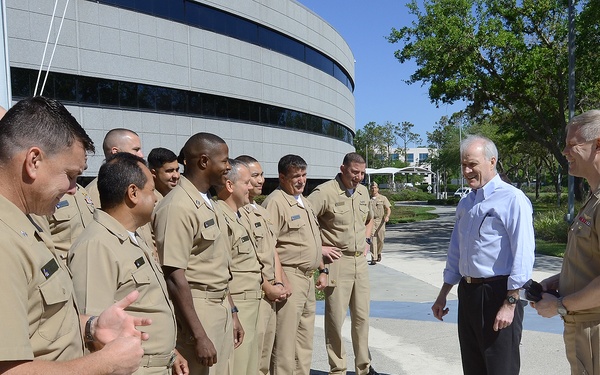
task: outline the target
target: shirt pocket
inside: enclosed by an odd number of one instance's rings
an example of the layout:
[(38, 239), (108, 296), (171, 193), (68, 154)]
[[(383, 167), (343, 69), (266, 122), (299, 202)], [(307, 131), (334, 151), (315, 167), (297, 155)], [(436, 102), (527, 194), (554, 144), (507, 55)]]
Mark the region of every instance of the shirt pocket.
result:
[(75, 309), (74, 305), (70, 307), (71, 301), (71, 290), (69, 285), (64, 283), (70, 283), (70, 280), (62, 269), (58, 269), (53, 275), (39, 286), (39, 290), (41, 295), (41, 306), (42, 312), (40, 320), (39, 331), (40, 336), (49, 341), (54, 341), (67, 334), (77, 325), (78, 321), (71, 321), (67, 319), (73, 312), (69, 309)]
[[(155, 305), (158, 301), (156, 298), (152, 299), (150, 295), (152, 288), (152, 281), (155, 276), (150, 266), (148, 265), (140, 268), (134, 271), (131, 276), (132, 282), (132, 287), (140, 293), (140, 294), (136, 301), (131, 305), (135, 306), (136, 302), (142, 302), (146, 306), (151, 305)], [(119, 296), (118, 300), (122, 299), (128, 294), (134, 290), (127, 288), (127, 290), (123, 290), (122, 296)]]
[(238, 252), (236, 253), (243, 254), (248, 254), (251, 252), (252, 248), (252, 243), (249, 236), (247, 235), (237, 239), (233, 246), (234, 250)]

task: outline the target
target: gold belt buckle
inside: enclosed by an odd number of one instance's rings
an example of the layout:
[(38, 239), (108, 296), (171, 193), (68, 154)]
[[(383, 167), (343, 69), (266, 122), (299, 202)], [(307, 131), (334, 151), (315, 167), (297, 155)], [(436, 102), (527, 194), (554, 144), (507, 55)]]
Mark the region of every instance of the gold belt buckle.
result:
[(472, 282), (472, 278), (470, 276), (466, 276), (465, 278), (466, 282), (470, 284)]

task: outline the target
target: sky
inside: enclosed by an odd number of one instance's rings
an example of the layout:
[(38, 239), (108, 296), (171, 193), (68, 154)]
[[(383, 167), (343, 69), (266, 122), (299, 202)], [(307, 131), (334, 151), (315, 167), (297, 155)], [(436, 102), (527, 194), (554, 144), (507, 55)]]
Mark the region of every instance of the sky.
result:
[(410, 1), (404, 0), (297, 0), (333, 26), (346, 41), (354, 54), (355, 61), (355, 88), (356, 130), (360, 129), (366, 124), (372, 121), (382, 125), (389, 121), (395, 124), (407, 121), (414, 124), (413, 132), (418, 133), (422, 139), (421, 145), (427, 146), (426, 132), (430, 132), (443, 115), (449, 116), (465, 107), (462, 103), (451, 106), (442, 104), (437, 108), (428, 98), (428, 87), (419, 82), (410, 85), (405, 82), (416, 69), (416, 65), (412, 62), (401, 64), (394, 56), (394, 52), (401, 48), (401, 44), (391, 44), (384, 38), (390, 34), (392, 27), (399, 28), (410, 25), (415, 19), (404, 5)]

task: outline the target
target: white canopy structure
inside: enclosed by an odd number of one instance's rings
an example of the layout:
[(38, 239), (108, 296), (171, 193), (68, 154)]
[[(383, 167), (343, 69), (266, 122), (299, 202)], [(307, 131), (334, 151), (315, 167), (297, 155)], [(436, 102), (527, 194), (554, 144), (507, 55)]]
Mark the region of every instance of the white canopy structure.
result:
[[(371, 175), (391, 175), (394, 182), (395, 178), (395, 174), (399, 174), (404, 175), (408, 174), (427, 175), (433, 175), (434, 173), (426, 168), (413, 166), (415, 167), (407, 167), (401, 168), (387, 167), (376, 169), (370, 168), (366, 168), (367, 179), (370, 185)], [(393, 185), (395, 191), (395, 181)]]

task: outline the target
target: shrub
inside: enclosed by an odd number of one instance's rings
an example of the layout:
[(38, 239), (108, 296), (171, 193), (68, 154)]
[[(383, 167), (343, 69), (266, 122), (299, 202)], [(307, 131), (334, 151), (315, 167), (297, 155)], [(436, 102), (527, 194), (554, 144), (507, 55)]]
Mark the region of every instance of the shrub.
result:
[(545, 211), (547, 212), (536, 213), (534, 220), (534, 229), (536, 238), (541, 240), (555, 242), (566, 243), (569, 229), (569, 224), (564, 219), (564, 211), (558, 210)]
[(390, 201), (390, 202), (395, 201), (427, 201), (436, 197), (432, 194), (428, 193), (415, 189), (416, 190), (410, 189), (405, 189), (398, 192), (392, 193), (391, 192), (386, 195)]

